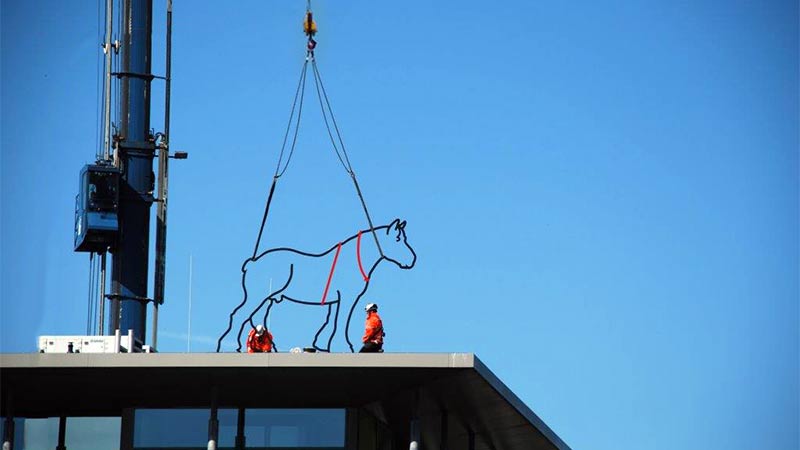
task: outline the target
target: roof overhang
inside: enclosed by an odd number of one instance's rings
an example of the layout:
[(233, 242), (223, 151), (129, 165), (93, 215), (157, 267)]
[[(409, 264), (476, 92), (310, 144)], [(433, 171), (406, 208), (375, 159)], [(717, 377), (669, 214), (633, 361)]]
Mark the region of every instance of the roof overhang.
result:
[(414, 415), (422, 418), (435, 416), (443, 411), (460, 420), (492, 447), (499, 449), (570, 448), (475, 356), (469, 353), (403, 354), (274, 353), (264, 354), (219, 353), (89, 354), (36, 354), (0, 354), (0, 394), (2, 398), (2, 413), (22, 417), (83, 416), (119, 416), (124, 408), (208, 408), (214, 395), (219, 407), (270, 408), (351, 408), (377, 406), (391, 423), (408, 423)]

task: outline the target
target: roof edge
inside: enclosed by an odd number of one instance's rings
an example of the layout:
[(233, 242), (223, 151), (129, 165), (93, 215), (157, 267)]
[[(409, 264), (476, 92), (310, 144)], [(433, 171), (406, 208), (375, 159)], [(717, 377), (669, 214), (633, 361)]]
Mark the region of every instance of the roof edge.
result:
[(569, 446), (542, 420), (509, 388), (475, 355), (473, 355), (473, 362), (475, 370), (487, 381), (496, 392), (500, 395), (543, 434), (554, 446), (561, 450), (571, 450)]
[(471, 353), (384, 353), (380, 354), (336, 353), (254, 353), (127, 353), (111, 354), (75, 353), (71, 354), (25, 353), (0, 353), (0, 369), (35, 367), (81, 368), (90, 367), (103, 367), (108, 368), (121, 367), (243, 367), (304, 368), (319, 367), (412, 368), (429, 368), (442, 369), (457, 368), (470, 369), (474, 367), (475, 356)]

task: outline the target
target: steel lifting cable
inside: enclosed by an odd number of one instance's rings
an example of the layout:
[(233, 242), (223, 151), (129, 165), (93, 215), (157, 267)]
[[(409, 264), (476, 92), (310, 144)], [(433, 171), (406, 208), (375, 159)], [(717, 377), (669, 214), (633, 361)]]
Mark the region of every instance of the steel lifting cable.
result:
[[(284, 137), (275, 171), (262, 218), (252, 257), (257, 255), (266, 222), (269, 212), (277, 181), (287, 170), (296, 146), (304, 99), (305, 83), (307, 76), (308, 61), (311, 61), (317, 95), (325, 124), (333, 149), (346, 172), (350, 175), (363, 209), (380, 255), (384, 255), (365, 201), (344, 145), (342, 136), (331, 107), (316, 61), (314, 53), (316, 42), (313, 38), (316, 32), (316, 25), (312, 18), (310, 6), (310, 0), (308, 0), (304, 29), (308, 36), (307, 55), (301, 71)], [(283, 168), (281, 167), (296, 108), (298, 112), (294, 127), (294, 131), (290, 150)], [(328, 119), (329, 114), (339, 145), (334, 138)]]
[[(334, 115), (315, 60), (311, 51), (312, 65), (319, 100), (325, 124), (333, 147), (340, 161), (352, 179), (358, 196), (360, 200), (379, 253), (383, 257), (384, 255), (365, 201), (345, 148), (343, 140)], [(340, 155), (330, 129), (325, 110), (327, 105), (327, 111), (331, 118), (337, 135), (344, 159), (343, 161)], [(325, 101), (325, 106), (323, 106), (323, 97)]]
[[(275, 172), (274, 177), (278, 178), (284, 174), (287, 169), (296, 146), (300, 122), (302, 111), (308, 62), (307, 58), (303, 65), (290, 114), (285, 133), (278, 161)], [(283, 169), (280, 168), (293, 119), (298, 100), (298, 95), (300, 100), (293, 138), (288, 157)]]
[[(310, 0), (307, 1), (307, 19), (309, 22), (307, 34), (309, 35), (308, 51), (300, 75), (284, 137), (275, 171), (265, 207), (264, 212), (256, 241), (254, 247), (252, 258), (256, 257), (266, 222), (269, 212), (277, 181), (287, 170), (295, 149), (298, 136), (303, 104), (308, 63), (313, 56), (312, 36), (315, 30), (311, 30), (310, 7)], [(296, 107), (298, 112), (294, 127), (294, 132), (289, 154), (283, 167), (281, 170), (281, 164), (294, 117)]]
[[(308, 62), (307, 58), (302, 68), (300, 77), (294, 98), (281, 149), (270, 189), (258, 234), (254, 247), (253, 258), (257, 255), (260, 242), (269, 212), (277, 181), (287, 170), (295, 149), (298, 135), (303, 103)], [(296, 107), (298, 112), (294, 127), (294, 132), (290, 150), (282, 170), (281, 165), (292, 124)], [(300, 102), (298, 108), (298, 97)]]
[[(317, 66), (316, 61), (312, 59), (312, 67), (317, 94), (324, 122), (333, 148), (340, 162), (348, 174), (352, 174), (353, 172), (352, 167), (346, 153), (341, 135), (337, 126), (329, 104), (327, 96), (324, 90)], [(323, 94), (331, 116), (331, 121), (333, 121), (337, 136), (344, 155), (344, 160), (340, 153), (333, 135), (329, 124), (325, 105), (323, 103)]]
[[(307, 0), (306, 20), (303, 28), (308, 36), (307, 52), (307, 59), (311, 59), (317, 93), (325, 125), (334, 150), (338, 158), (353, 181), (378, 250), (381, 257), (385, 257), (383, 252), (364, 198), (359, 186), (353, 169), (346, 151), (340, 131), (334, 115), (315, 60), (314, 50), (317, 44), (313, 37), (317, 33), (317, 28), (312, 16), (311, 5), (311, 0)], [(327, 119), (326, 107), (333, 123), (344, 158), (344, 160), (341, 155), (331, 132), (330, 126)], [(323, 97), (325, 101), (325, 106), (323, 106)]]

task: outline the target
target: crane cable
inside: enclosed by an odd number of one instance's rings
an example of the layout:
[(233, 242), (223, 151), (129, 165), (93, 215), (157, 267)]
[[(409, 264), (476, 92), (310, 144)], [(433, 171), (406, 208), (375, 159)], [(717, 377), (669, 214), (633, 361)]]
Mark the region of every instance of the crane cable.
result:
[[(326, 128), (337, 156), (344, 167), (351, 177), (358, 196), (360, 200), (379, 253), (383, 257), (384, 255), (365, 201), (345, 148), (341, 134), (334, 115), (315, 60), (312, 53), (312, 65), (318, 96), (320, 103)], [(325, 112), (326, 106), (334, 126), (344, 158), (340, 155), (332, 134)], [(323, 97), (326, 102), (324, 107), (322, 101)]]
[(89, 275), (87, 301), (87, 312), (86, 335), (94, 335), (97, 331), (97, 321), (94, 319), (97, 314), (100, 300), (99, 289), (99, 285), (100, 277), (98, 260), (95, 260), (93, 252), (89, 252)]
[[(291, 110), (279, 156), (275, 171), (274, 178), (278, 178), (284, 174), (287, 169), (296, 146), (302, 112), (308, 61), (307, 59), (303, 65)], [(289, 154), (282, 170), (281, 165), (289, 134), (292, 127), (292, 122), (294, 117), (294, 113), (298, 103), (298, 96), (300, 101), (298, 111), (297, 117), (294, 128), (294, 132)]]
[[(261, 224), (251, 260), (256, 258), (278, 179), (286, 172), (296, 147), (297, 140), (302, 112), (308, 65), (310, 60), (318, 98), (324, 121), (333, 149), (346, 172), (350, 175), (365, 214), (379, 253), (383, 257), (384, 255), (363, 195), (346, 151), (340, 131), (331, 107), (330, 102), (318, 69), (314, 53), (317, 43), (313, 38), (317, 31), (317, 26), (308, 0), (304, 24), (304, 32), (308, 36), (306, 57), (302, 68), (278, 160), (262, 218)], [(282, 169), (281, 165), (293, 122), (294, 122), (294, 132), (288, 155)], [(329, 114), (339, 145), (334, 138), (328, 119)], [(295, 121), (295, 110), (297, 110), (297, 116)]]
[[(287, 170), (296, 146), (297, 139), (302, 110), (308, 61), (307, 58), (303, 65), (291, 110), (279, 156), (262, 219), (261, 224), (255, 244), (252, 258), (256, 258), (266, 222), (269, 212), (277, 181)], [(294, 128), (294, 133), (289, 153), (286, 161), (282, 169), (280, 168), (294, 117), (296, 107), (298, 112)], [(297, 107), (298, 97), (300, 101), (299, 108)]]

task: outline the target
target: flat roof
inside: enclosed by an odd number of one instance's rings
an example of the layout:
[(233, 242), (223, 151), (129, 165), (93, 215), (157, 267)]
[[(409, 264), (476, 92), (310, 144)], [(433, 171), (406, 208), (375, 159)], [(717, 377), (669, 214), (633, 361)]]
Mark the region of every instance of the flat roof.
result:
[(480, 436), (478, 448), (494, 449), (569, 448), (548, 426), (472, 353), (394, 353), (372, 354), (333, 353), (274, 353), (258, 354), (236, 353), (184, 353), (56, 354), (32, 353), (28, 354), (0, 354), (0, 396), (3, 416), (9, 412), (18, 417), (87, 416), (118, 416), (124, 408), (208, 408), (215, 391), (219, 407), (272, 408), (325, 408), (364, 407), (377, 402), (393, 423), (408, 423), (414, 412), (420, 417), (435, 417), (445, 411)]

